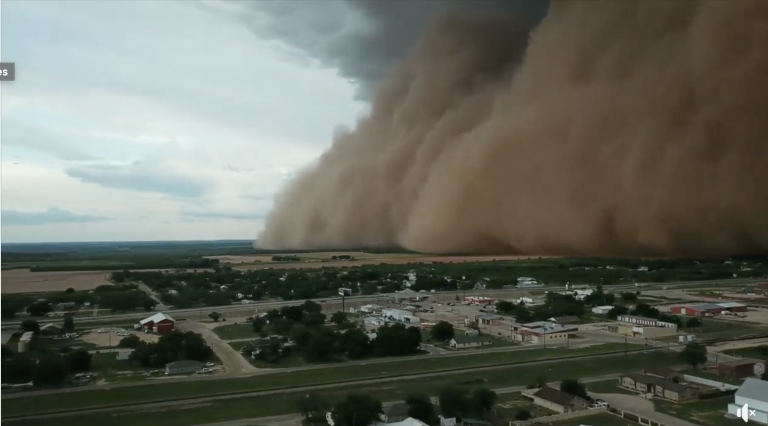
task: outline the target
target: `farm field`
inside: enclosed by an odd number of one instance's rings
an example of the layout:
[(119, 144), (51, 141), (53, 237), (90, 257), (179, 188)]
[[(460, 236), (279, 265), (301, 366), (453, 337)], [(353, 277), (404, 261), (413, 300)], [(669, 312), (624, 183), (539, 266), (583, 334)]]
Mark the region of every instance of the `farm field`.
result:
[(76, 290), (89, 290), (101, 285), (107, 285), (111, 284), (107, 279), (109, 272), (101, 271), (71, 271), (49, 272), (32, 272), (28, 269), (13, 269), (2, 271), (2, 293), (21, 293), (42, 292), (63, 291), (68, 288), (72, 288)]
[[(408, 394), (421, 392), (433, 395), (446, 386), (460, 386), (468, 388), (486, 387), (493, 389), (515, 386), (524, 386), (542, 375), (551, 380), (559, 380), (566, 377), (581, 378), (641, 370), (649, 365), (671, 366), (677, 363), (675, 354), (658, 352), (649, 354), (631, 354), (622, 358), (620, 362), (597, 363), (588, 359), (555, 362), (541, 365), (536, 368), (529, 366), (513, 366), (495, 370), (434, 376), (415, 379), (395, 379), (391, 382), (335, 386), (321, 390), (324, 396), (336, 400), (350, 393), (364, 393), (385, 401), (401, 400)], [(295, 399), (306, 391), (291, 392), (270, 392), (264, 395), (255, 395), (186, 403), (168, 403), (159, 408), (143, 406), (135, 408), (117, 408), (108, 412), (55, 417), (57, 426), (70, 426), (108, 422), (112, 426), (126, 426), (138, 424), (145, 426), (181, 426), (239, 419), (289, 414), (296, 411)], [(51, 411), (98, 405), (126, 403), (149, 396), (144, 389), (159, 398), (166, 398), (170, 395), (183, 396), (164, 386), (154, 385), (128, 388), (114, 388), (108, 392), (98, 391), (73, 393), (17, 399), (5, 399), (2, 404), (7, 407), (3, 415), (40, 414), (40, 408)], [(10, 425), (29, 426), (48, 426), (51, 419), (6, 420)], [(211, 395), (225, 380), (194, 382), (209, 389), (206, 395)], [(250, 383), (252, 388), (257, 383), (261, 383), (270, 376), (259, 376), (249, 379), (239, 379), (241, 383)], [(179, 390), (191, 387), (193, 382), (176, 385)], [(230, 384), (226, 391), (233, 392), (239, 390)], [(156, 392), (152, 388), (166, 388), (162, 393)]]

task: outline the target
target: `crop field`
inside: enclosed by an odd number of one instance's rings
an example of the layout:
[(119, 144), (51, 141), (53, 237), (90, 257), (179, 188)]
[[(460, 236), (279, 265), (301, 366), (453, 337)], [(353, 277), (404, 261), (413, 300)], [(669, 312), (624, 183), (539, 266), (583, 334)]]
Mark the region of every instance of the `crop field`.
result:
[(72, 288), (76, 290), (89, 290), (101, 285), (107, 285), (112, 284), (107, 280), (109, 272), (99, 271), (72, 271), (50, 272), (32, 272), (28, 269), (14, 269), (2, 271), (2, 293), (19, 293), (42, 292), (63, 291), (68, 288)]

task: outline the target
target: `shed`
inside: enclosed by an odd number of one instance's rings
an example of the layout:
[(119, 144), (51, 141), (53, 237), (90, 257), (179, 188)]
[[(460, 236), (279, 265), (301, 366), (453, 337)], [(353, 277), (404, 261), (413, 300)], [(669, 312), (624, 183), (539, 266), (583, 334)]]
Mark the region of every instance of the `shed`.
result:
[(192, 373), (194, 373), (200, 370), (204, 367), (203, 363), (197, 361), (187, 360), (183, 360), (181, 361), (177, 361), (166, 364), (166, 375)]
[(592, 313), (603, 315), (606, 314), (611, 311), (614, 307), (615, 306), (609, 305), (606, 305), (602, 306), (597, 306), (592, 308)]

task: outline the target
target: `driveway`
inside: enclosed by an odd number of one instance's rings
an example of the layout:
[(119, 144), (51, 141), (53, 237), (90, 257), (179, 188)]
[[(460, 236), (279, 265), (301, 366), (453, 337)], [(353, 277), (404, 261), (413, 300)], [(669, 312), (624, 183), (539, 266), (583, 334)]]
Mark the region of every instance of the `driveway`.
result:
[(639, 396), (620, 394), (612, 394), (592, 393), (588, 393), (591, 397), (605, 400), (611, 407), (641, 416), (647, 419), (669, 426), (698, 426), (696, 424), (661, 413), (655, 411), (655, 408), (652, 402)]
[(214, 352), (223, 363), (226, 368), (227, 372), (219, 377), (226, 376), (224, 377), (234, 376), (261, 371), (249, 363), (243, 356), (226, 342), (220, 339), (211, 329), (200, 323), (193, 321), (178, 324), (185, 329), (202, 335), (206, 342), (210, 345)]

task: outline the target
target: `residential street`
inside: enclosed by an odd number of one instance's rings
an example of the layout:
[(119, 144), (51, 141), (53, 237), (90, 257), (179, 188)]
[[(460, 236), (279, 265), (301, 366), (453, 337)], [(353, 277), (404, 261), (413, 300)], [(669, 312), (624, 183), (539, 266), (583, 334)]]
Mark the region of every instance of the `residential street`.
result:
[(211, 329), (198, 322), (191, 321), (178, 324), (180, 328), (201, 334), (207, 343), (210, 345), (214, 352), (224, 365), (226, 369), (225, 373), (217, 375), (218, 378), (230, 378), (234, 376), (240, 376), (244, 374), (257, 372), (260, 370), (249, 363), (247, 359), (225, 341), (221, 340)]

